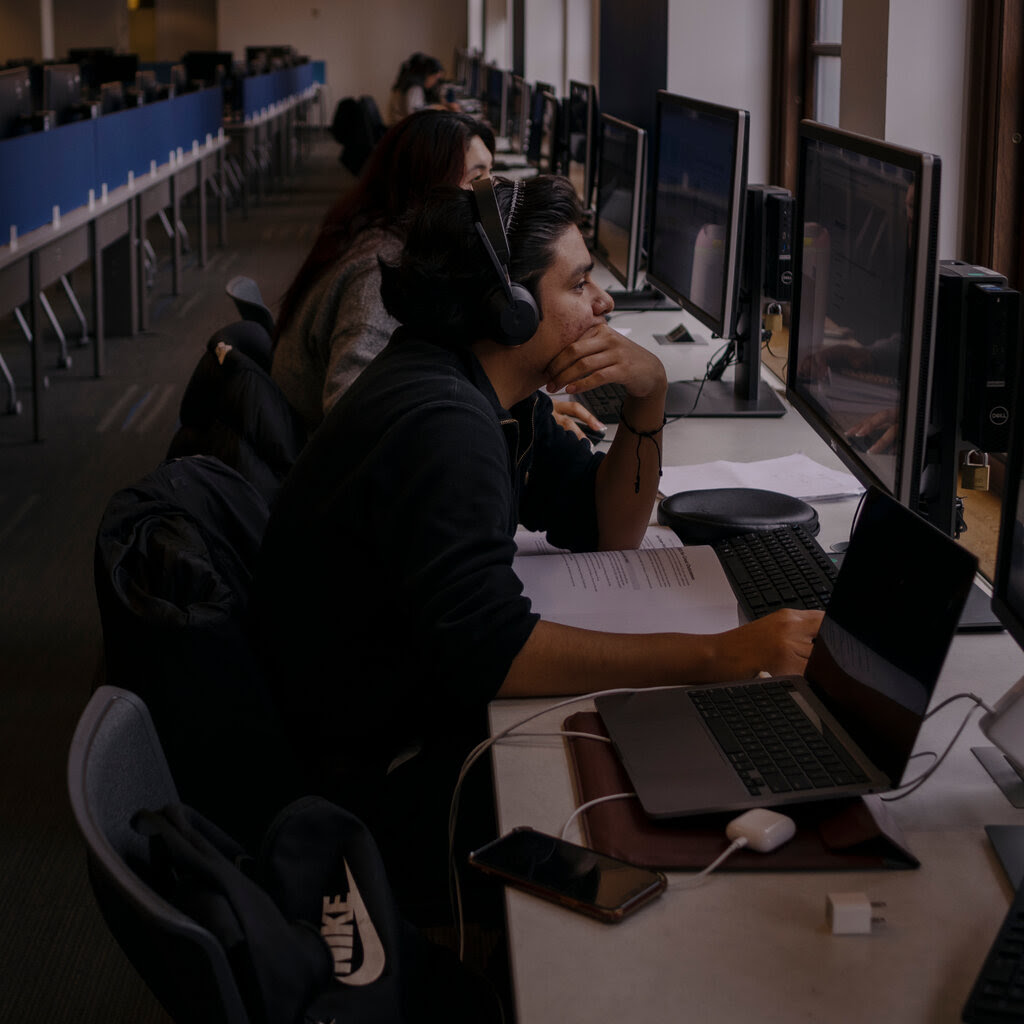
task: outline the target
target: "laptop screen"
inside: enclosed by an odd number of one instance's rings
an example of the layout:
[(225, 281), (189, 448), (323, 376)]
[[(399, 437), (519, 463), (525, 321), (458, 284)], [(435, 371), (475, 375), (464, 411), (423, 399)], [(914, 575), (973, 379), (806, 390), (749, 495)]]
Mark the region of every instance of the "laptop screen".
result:
[(805, 673), (808, 684), (876, 765), (898, 784), (915, 741), (977, 568), (975, 556), (881, 491), (871, 488), (865, 499)]

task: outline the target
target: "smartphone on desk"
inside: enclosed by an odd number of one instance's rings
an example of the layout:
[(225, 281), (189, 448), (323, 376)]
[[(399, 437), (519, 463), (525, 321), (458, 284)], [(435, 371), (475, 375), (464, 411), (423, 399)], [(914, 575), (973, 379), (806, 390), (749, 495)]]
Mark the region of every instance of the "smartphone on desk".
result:
[(664, 874), (634, 865), (526, 827), (520, 827), (469, 854), (470, 864), (512, 886), (609, 923), (617, 922), (662, 893), (667, 885)]

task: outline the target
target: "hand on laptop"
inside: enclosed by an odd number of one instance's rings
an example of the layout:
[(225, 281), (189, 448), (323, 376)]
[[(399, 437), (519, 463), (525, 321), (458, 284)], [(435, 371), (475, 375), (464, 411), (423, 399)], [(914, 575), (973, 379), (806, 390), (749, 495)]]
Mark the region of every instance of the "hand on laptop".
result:
[(756, 677), (762, 671), (774, 675), (802, 675), (823, 616), (823, 612), (783, 608), (764, 617), (714, 637), (719, 646), (715, 662), (716, 668), (721, 667), (720, 679), (737, 680)]

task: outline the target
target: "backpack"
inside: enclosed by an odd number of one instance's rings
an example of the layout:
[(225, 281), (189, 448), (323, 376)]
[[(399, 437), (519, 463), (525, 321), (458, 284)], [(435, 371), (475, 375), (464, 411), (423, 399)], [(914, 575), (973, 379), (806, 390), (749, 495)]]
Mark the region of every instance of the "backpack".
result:
[(181, 803), (136, 814), (132, 826), (150, 841), (150, 859), (144, 870), (150, 884), (166, 899), (211, 932), (223, 946), (252, 1024), (407, 1024), (437, 1020), (475, 1022), (500, 1020), (501, 1012), (496, 995), (447, 950), (432, 945), (399, 915), (374, 839), (359, 819), (321, 797), (305, 797), (287, 806), (273, 821), (255, 858), (195, 810)]

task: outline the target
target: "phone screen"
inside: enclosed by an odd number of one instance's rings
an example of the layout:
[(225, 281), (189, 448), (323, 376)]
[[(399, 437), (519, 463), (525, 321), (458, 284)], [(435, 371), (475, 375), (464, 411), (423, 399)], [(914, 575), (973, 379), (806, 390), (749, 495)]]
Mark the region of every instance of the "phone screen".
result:
[(527, 890), (608, 920), (616, 920), (662, 891), (666, 885), (663, 874), (621, 861), (529, 828), (517, 828), (470, 855), (470, 862), (479, 868)]

